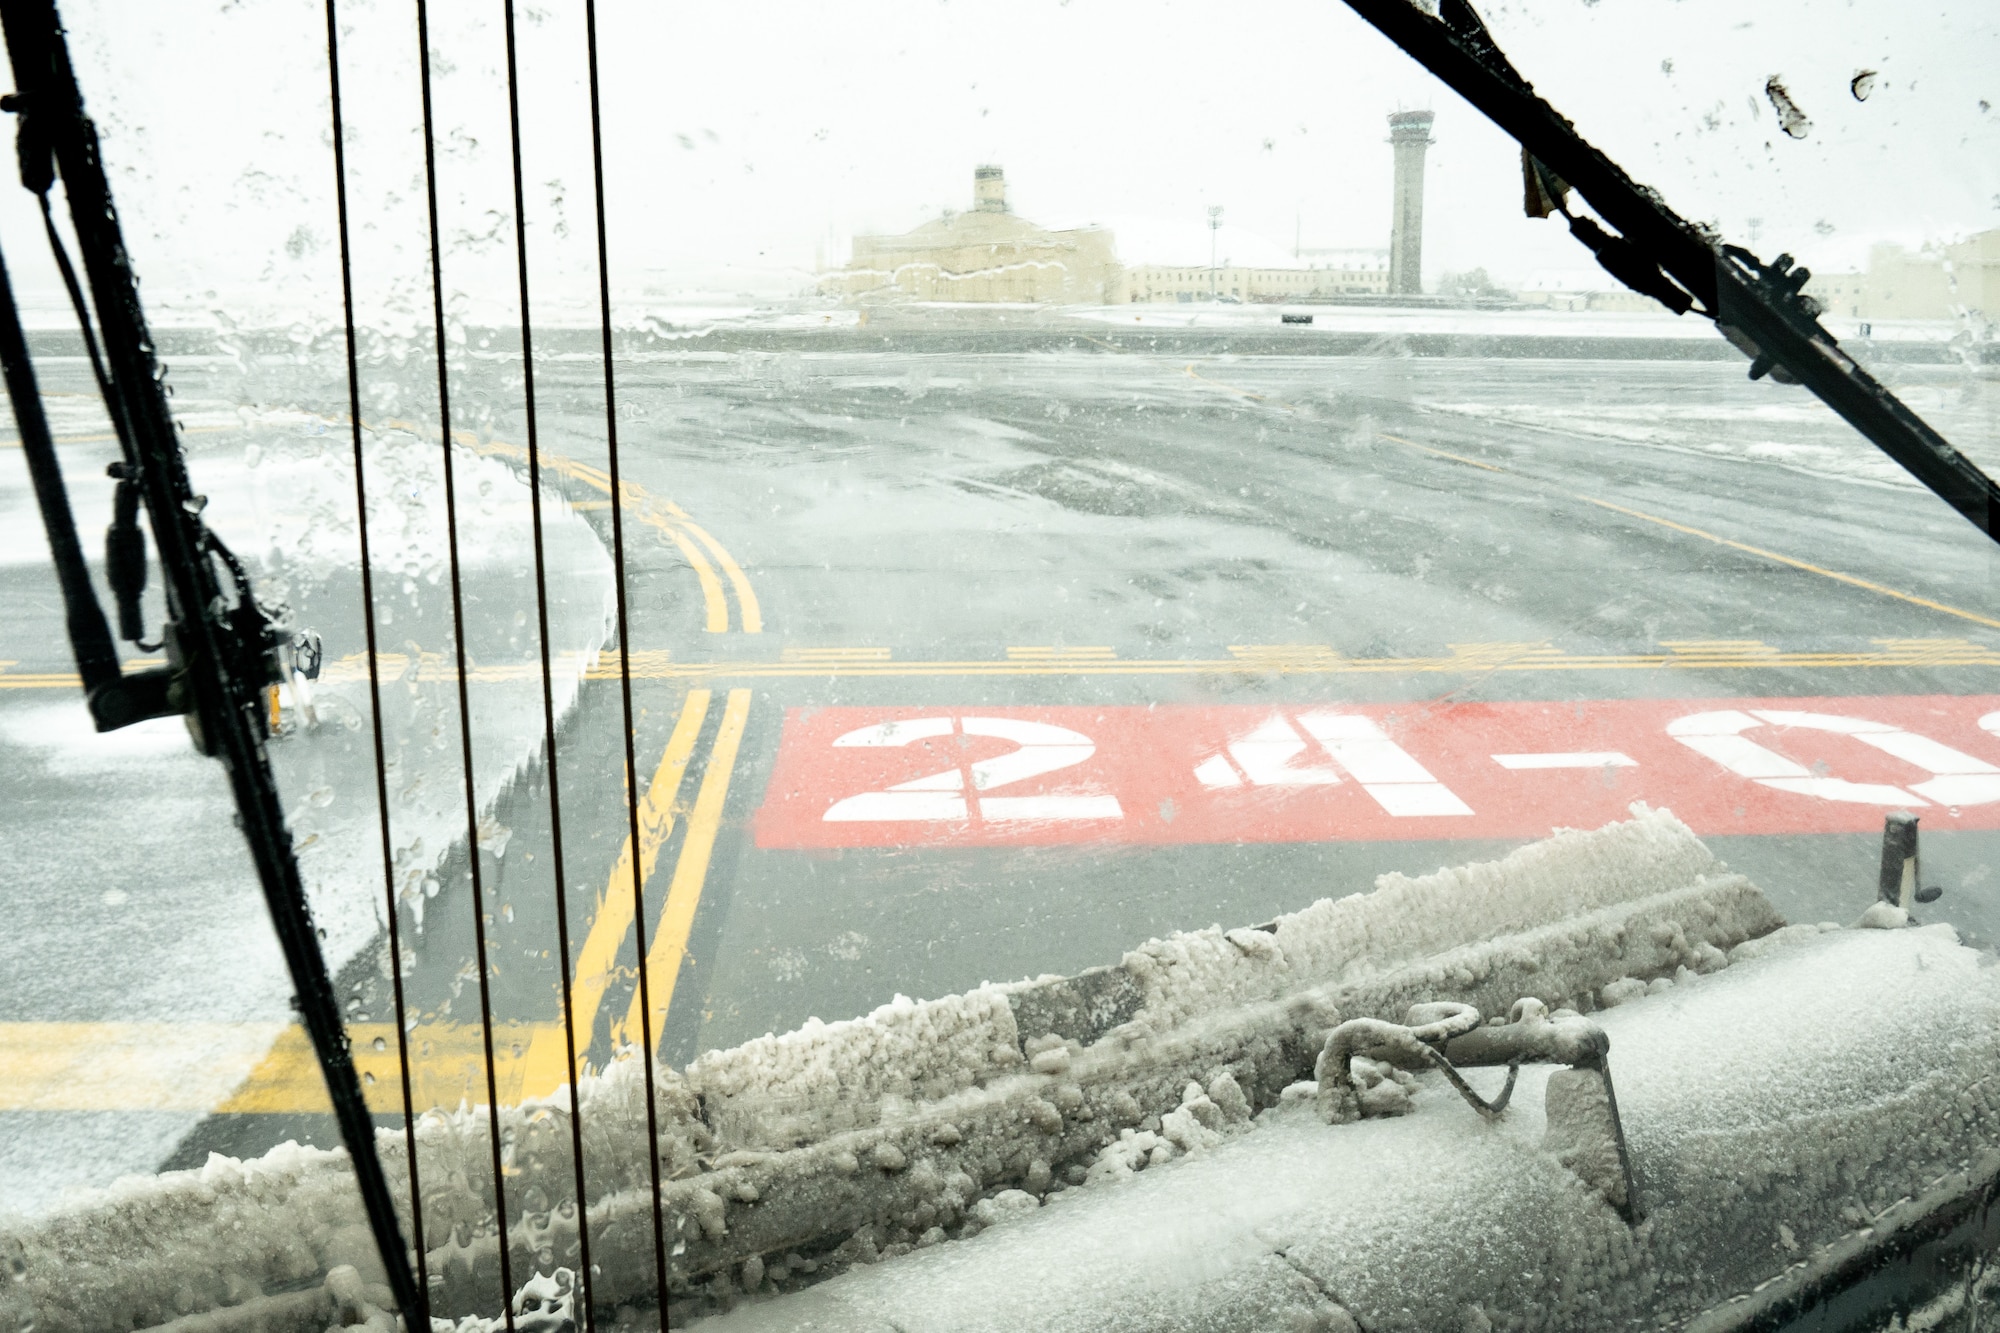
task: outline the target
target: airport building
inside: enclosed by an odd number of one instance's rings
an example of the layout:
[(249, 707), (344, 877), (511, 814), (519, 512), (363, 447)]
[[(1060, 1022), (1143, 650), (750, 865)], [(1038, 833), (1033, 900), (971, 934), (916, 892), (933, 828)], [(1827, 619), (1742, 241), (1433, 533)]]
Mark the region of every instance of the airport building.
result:
[(1250, 303), (1314, 302), (1361, 296), (1382, 296), (1389, 292), (1389, 268), (1386, 256), (1363, 252), (1322, 263), (1246, 265), (1234, 262), (1211, 268), (1204, 264), (1169, 263), (1137, 265), (1126, 271), (1127, 301), (1150, 303), (1191, 303), (1215, 300)]
[(847, 265), (820, 278), (821, 292), (857, 303), (904, 301), (1053, 304), (1197, 303), (1212, 301), (1250, 303), (1321, 302), (1420, 295), (1424, 165), (1434, 113), (1402, 110), (1389, 117), (1394, 155), (1394, 194), (1390, 249), (1382, 251), (1284, 251), (1252, 233), (1221, 225), (1214, 209), (1209, 222), (1120, 225), (1129, 262), (1121, 265), (1112, 229), (1097, 226), (1050, 230), (1010, 212), (1000, 166), (975, 167), (972, 210), (950, 213), (899, 235), (856, 235)]
[(1873, 246), (1866, 272), (1815, 272), (1806, 289), (1831, 315), (1865, 319), (1938, 320), (1956, 318), (1963, 312), (1977, 314), (1990, 321), (2000, 320), (2000, 228), (1975, 234), (1965, 241), (1911, 251), (1893, 243)]
[(849, 264), (822, 279), (821, 291), (863, 302), (890, 300), (1056, 304), (1107, 304), (1122, 299), (1121, 273), (1111, 232), (1098, 227), (1048, 231), (1008, 210), (1002, 168), (991, 165), (974, 168), (974, 205), (970, 212), (951, 213), (903, 234), (855, 236)]

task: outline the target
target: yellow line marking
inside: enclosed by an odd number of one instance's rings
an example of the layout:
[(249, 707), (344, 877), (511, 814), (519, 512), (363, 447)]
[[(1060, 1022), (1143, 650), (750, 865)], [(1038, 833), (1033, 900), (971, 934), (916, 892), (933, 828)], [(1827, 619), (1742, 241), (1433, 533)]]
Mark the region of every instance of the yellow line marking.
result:
[(1505, 473), (1508, 469), (1475, 459), (1431, 447), (1397, 436), (1378, 432), (1380, 438), (1439, 457), (1458, 462), (1492, 472)]
[[(727, 601), (713, 567), (692, 538), (660, 511), (662, 507), (678, 511), (678, 506), (650, 495), (639, 483), (621, 479), (623, 505), (640, 521), (663, 533), (680, 551), (696, 575), (704, 596), (706, 633), (722, 633), (728, 630)], [(541, 453), (541, 463), (549, 471), (576, 479), (609, 496), (613, 495), (609, 475), (603, 470), (559, 454)], [(462, 442), (483, 453), (500, 454), (525, 461), (529, 453), (524, 447), (501, 441), (480, 442), (469, 432), (455, 432)], [(740, 596), (749, 586), (740, 569), (734, 570)], [(704, 532), (705, 543), (718, 552), (723, 549)]]
[[(598, 903), (573, 974), (570, 1020), (579, 1057), (589, 1048), (599, 1006), (616, 970), (619, 955), (634, 918), (633, 846), (628, 832)], [(641, 889), (651, 879), (661, 847), (671, 834), (683, 780), (711, 701), (709, 689), (690, 690), (638, 812), (640, 829), (639, 870)], [(537, 1087), (552, 1074), (559, 1086), (568, 1060), (559, 1025), (536, 1040), (527, 1058)]]
[[(718, 833), (751, 702), (750, 689), (731, 690), (692, 813), (662, 915), (645, 962), (654, 1010), (651, 1032), (656, 1043), (662, 1034)], [(623, 1030), (628, 1041), (641, 1032), (640, 998), (635, 991)]]
[(1743, 659), (1746, 663), (1768, 661), (1779, 653), (1778, 649), (1761, 641), (1661, 641), (1662, 645), (1678, 656), (1684, 656), (1708, 659), (1722, 658)]
[[(659, 677), (664, 668), (674, 660), (671, 650), (641, 650), (632, 652), (630, 674), (635, 678)], [(619, 679), (619, 656), (615, 651), (601, 657), (596, 665), (584, 673), (586, 679)]]
[[(0, 1023), (0, 1110), (159, 1110), (231, 1113), (310, 1113), (330, 1110), (320, 1071), (303, 1029), (280, 1023)], [(750, 691), (732, 691), (674, 875), (653, 964), (678, 968), (713, 847), (730, 773), (737, 759)], [(421, 1108), (477, 1103), (484, 1097), (484, 1040), (478, 1024), (419, 1024), (410, 1034), (414, 1102)], [(572, 1020), (579, 1050), (588, 1048), (590, 1032), (633, 918), (631, 841), (628, 835), (599, 903), (574, 976)], [(640, 875), (649, 881), (677, 814), (679, 793), (712, 698), (709, 689), (690, 690), (640, 809)], [(559, 1022), (495, 1025), (496, 1076), (503, 1104), (548, 1095), (567, 1082), (564, 1031)], [(362, 1023), (348, 1028), (367, 1100), (377, 1112), (401, 1111), (401, 1089), (393, 1025)]]
[[(1438, 674), (1490, 670), (1497, 661), (1515, 671), (1797, 668), (2000, 667), (2000, 651), (1966, 643), (1939, 647), (1880, 640), (1883, 651), (1809, 650), (1751, 654), (1737, 650), (1635, 654), (1572, 654), (1550, 647), (1455, 653), (1444, 657), (1344, 658), (1335, 654), (1263, 655), (1210, 659), (1045, 658), (997, 661), (952, 660), (920, 661), (830, 659), (675, 661), (665, 651), (633, 654), (633, 680), (703, 680), (844, 677), (994, 677), (1051, 675)], [(0, 689), (78, 689), (81, 681), (73, 672), (0, 674)], [(474, 670), (475, 682), (538, 679), (539, 665), (519, 664)], [(365, 678), (359, 655), (329, 665), (323, 678), (338, 681)], [(451, 667), (426, 661), (413, 678), (428, 682), (453, 680)], [(617, 679), (616, 655), (612, 653), (585, 675), (590, 680)], [(382, 654), (381, 672), (400, 675), (406, 662), (399, 654)]]
[[(706, 633), (724, 633), (729, 629), (728, 608), (722, 585), (701, 546), (706, 546), (720, 561), (738, 597), (740, 619), (745, 633), (758, 633), (762, 630), (761, 607), (743, 570), (712, 535), (693, 522), (677, 503), (652, 496), (640, 483), (621, 479), (623, 505), (636, 519), (658, 530), (675, 545), (696, 574), (704, 596)], [(569, 457), (542, 451), (541, 464), (548, 471), (578, 480), (609, 496), (613, 494), (608, 472)], [(484, 454), (497, 454), (525, 461), (529, 455), (525, 447), (498, 440), (481, 442), (473, 431), (453, 431), (455, 441)], [(425, 432), (413, 423), (391, 418), (383, 427), (421, 435)], [(573, 503), (571, 508), (586, 509), (599, 507), (600, 502)]]
[(1342, 655), (1329, 645), (1229, 645), (1228, 650), (1238, 662), (1251, 667), (1268, 667), (1282, 670), (1289, 667), (1336, 663), (1342, 660)]
[(1008, 660), (1019, 662), (1041, 662), (1074, 660), (1091, 661), (1111, 660), (1116, 658), (1116, 650), (1108, 646), (1011, 646), (1006, 649)]
[(1194, 363), (1190, 362), (1184, 368), (1184, 375), (1206, 385), (1257, 402), (1269, 402), (1288, 411), (1297, 411), (1293, 405), (1281, 399), (1272, 399), (1265, 395), (1242, 389), (1201, 375), (1195, 368)]
[[(302, 1028), (275, 1022), (148, 1022), (0, 1023), (0, 1111), (159, 1111), (209, 1113), (331, 1113), (318, 1061)], [(410, 1032), (414, 1099), (420, 1108), (481, 1101), (485, 1097), (483, 1032), (478, 1025), (420, 1024)], [(357, 1023), (347, 1027), (366, 1101), (377, 1112), (400, 1113), (402, 1104), (395, 1031), (390, 1023)], [(523, 1054), (544, 1028), (560, 1037), (559, 1026), (506, 1024), (495, 1027), (496, 1070), (503, 1102), (546, 1095), (561, 1084), (559, 1060), (552, 1080), (531, 1078)]]
[(886, 662), (892, 659), (892, 649), (885, 647), (814, 647), (786, 646), (781, 653), (782, 660), (790, 662), (841, 663)]
[[(330, 1109), (317, 1063), (302, 1029), (276, 1023), (0, 1023), (0, 1110), (84, 1111), (149, 1109), (230, 1113), (324, 1112)], [(693, 810), (647, 967), (667, 983), (656, 1010), (663, 1023), (713, 851), (749, 711), (750, 690), (731, 691)], [(422, 1108), (476, 1103), (484, 1092), (484, 1040), (477, 1025), (418, 1025), (410, 1034), (414, 1101)], [(579, 1047), (588, 1047), (588, 1035), (632, 920), (632, 847), (629, 835), (600, 902), (578, 966), (571, 1019)], [(640, 876), (648, 880), (671, 829), (682, 782), (711, 700), (709, 690), (691, 690), (640, 811)], [(561, 1024), (497, 1024), (494, 1033), (496, 1076), (503, 1103), (547, 1095), (567, 1081)], [(394, 1027), (371, 1022), (348, 1028), (370, 1107), (388, 1113), (401, 1108)], [(628, 1027), (637, 1028), (637, 997)]]
[(280, 1023), (48, 1023), (0, 1022), (0, 1111), (58, 1111), (138, 1110), (205, 1111), (227, 1099), (246, 1073), (256, 1067), (287, 1025)]
[(722, 633), (728, 630), (727, 603), (714, 570), (690, 537), (677, 527), (648, 515), (642, 515), (642, 519), (659, 528), (680, 550), (697, 575), (704, 597), (706, 613), (705, 630), (710, 633)]
[(2000, 630), (2000, 621), (1851, 575), (1812, 564), (1759, 547), (1739, 542), (1696, 528), (1593, 497), (1576, 495), (1586, 502), (1670, 529), (1889, 597)]
[(732, 556), (712, 536), (708, 531), (683, 515), (680, 524), (691, 532), (720, 562), (736, 594), (742, 632), (750, 634), (761, 633), (763, 628), (760, 604), (744, 572)]
[[(483, 1104), (485, 1097), (485, 1046), (482, 1028), (476, 1024), (419, 1024), (409, 1032), (412, 1102), (420, 1112), (436, 1107), (452, 1110), (463, 1104)], [(320, 1068), (303, 1028), (285, 1027), (265, 1057), (233, 1093), (213, 1110), (220, 1114), (332, 1113)], [(549, 1094), (562, 1085), (561, 1064), (537, 1077), (527, 1056), (542, 1034), (555, 1033), (560, 1050), (560, 1027), (549, 1024), (496, 1023), (493, 1032), (494, 1066), (500, 1100), (506, 1105)], [(396, 1114), (402, 1111), (401, 1074), (393, 1024), (357, 1023), (347, 1029), (365, 1100), (373, 1111)]]

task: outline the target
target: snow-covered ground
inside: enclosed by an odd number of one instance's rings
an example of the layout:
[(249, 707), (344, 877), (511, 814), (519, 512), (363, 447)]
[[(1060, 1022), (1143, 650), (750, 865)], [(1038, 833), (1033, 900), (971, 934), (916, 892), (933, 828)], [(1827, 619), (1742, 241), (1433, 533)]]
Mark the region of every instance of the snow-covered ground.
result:
[[(179, 1138), (250, 1071), (288, 1020), (291, 986), (237, 833), (220, 767), (194, 753), (179, 719), (161, 719), (100, 736), (92, 730), (79, 693), (33, 689), (0, 697), (0, 749), (36, 799), (32, 837), (4, 856), (14, 928), (0, 955), (10, 981), (4, 1020), (20, 1026), (74, 1024), (71, 1041), (103, 1040), (106, 1024), (146, 1024), (147, 1059), (184, 1071), (157, 1109), (81, 1110), (0, 1109), (0, 1210), (41, 1212), (68, 1190), (155, 1168)], [(336, 971), (379, 933), (386, 909), (362, 620), (351, 436), (315, 416), (198, 401), (177, 403), (207, 519), (252, 569), (261, 596), (324, 637), (328, 669), (310, 693), (311, 718), (294, 705), (271, 751), (329, 966)], [(403, 432), (369, 433), (365, 458), (382, 664), (381, 698), (397, 894), (416, 911), (441, 888), (435, 871), (466, 830), (439, 445)], [(458, 450), (459, 555), (466, 597), (475, 790), (482, 812), (541, 748), (543, 728), (532, 584), (524, 580), (532, 537), (527, 487), (504, 463)], [(613, 577), (608, 555), (588, 526), (551, 492), (543, 497), (557, 709), (567, 710), (605, 637)], [(21, 452), (0, 448), (0, 570), (32, 581), (48, 559)], [(62, 447), (72, 502), (89, 551), (111, 502), (101, 462), (116, 446), (90, 441)], [(52, 398), (57, 436), (87, 435), (102, 418), (88, 398)], [(66, 644), (20, 642), (29, 625), (11, 624), (8, 647), (61, 670)], [(503, 854), (508, 831), (486, 822), (481, 844)]]
[[(1562, 402), (1552, 395), (1524, 396), (1514, 401), (1472, 401), (1440, 394), (1420, 399), (1427, 410), (1605, 439), (1617, 443), (1697, 453), (1726, 460), (1773, 465), (1827, 478), (1921, 491), (1923, 485), (1875, 445), (1842, 422), (1823, 403), (1798, 389), (1766, 401), (1729, 403), (1716, 397), (1666, 396), (1623, 403), (1608, 400)], [(2000, 469), (2000, 379), (1930, 367), (1922, 379), (1906, 373), (1891, 387), (1903, 401), (1988, 473)]]
[(1311, 326), (1298, 326), (1301, 332), (1580, 338), (1714, 338), (1714, 328), (1705, 320), (1678, 318), (1663, 310), (1656, 313), (1526, 310), (1469, 310), (1387, 306), (1191, 304), (1138, 304), (1080, 308), (1072, 312), (1077, 317), (1116, 326), (1226, 330), (1277, 326), (1281, 312), (1312, 315)]
[[(1067, 312), (1079, 318), (1119, 326), (1226, 330), (1269, 327), (1278, 323), (1280, 313), (1312, 315), (1310, 330), (1317, 332), (1583, 339), (1713, 339), (1718, 336), (1711, 321), (1695, 316), (1677, 317), (1664, 309), (1643, 312), (1531, 309), (1463, 309), (1385, 306), (1222, 304), (1141, 304), (1080, 307)], [(1879, 342), (1948, 343), (1962, 333), (1956, 321), (1878, 320), (1869, 323), (1869, 338)], [(1860, 338), (1861, 321), (1830, 316), (1822, 322), (1842, 342)], [(1865, 359), (1865, 342), (1852, 350)]]

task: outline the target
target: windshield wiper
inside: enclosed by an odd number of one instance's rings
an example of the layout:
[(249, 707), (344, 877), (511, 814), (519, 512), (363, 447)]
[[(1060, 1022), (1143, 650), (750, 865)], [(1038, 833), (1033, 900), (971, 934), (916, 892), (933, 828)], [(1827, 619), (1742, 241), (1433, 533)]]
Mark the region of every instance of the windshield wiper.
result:
[[(1896, 462), (1994, 540), (2000, 541), (2000, 487), (1845, 353), (1818, 320), (1820, 305), (1802, 291), (1811, 274), (1785, 254), (1770, 263), (1675, 214), (1655, 190), (1638, 183), (1585, 139), (1521, 76), (1466, 0), (1439, 0), (1435, 16), (1411, 0), (1346, 0), (1349, 6), (1522, 145), (1530, 215), (1564, 212), (1574, 233), (1615, 278), (1680, 314), (1696, 308), (1752, 360), (1750, 374), (1805, 386)], [(1571, 214), (1566, 201), (1570, 189), (1581, 195), (1612, 232), (1590, 217)]]
[[(0, 259), (0, 360), (57, 570), (72, 645), (96, 729), (109, 731), (154, 717), (184, 715), (199, 749), (226, 765), (237, 812), (295, 988), (295, 1004), (320, 1065), (384, 1270), (407, 1330), (428, 1328), (426, 1294), (415, 1281), (336, 993), (322, 953), (266, 746), (265, 688), (280, 680), (276, 619), (257, 600), (247, 570), (202, 519), (206, 498), (194, 492), (101, 157), (97, 133), (84, 108), (54, 0), (0, 0), (0, 25), (17, 86), (0, 108), (18, 116), (17, 155), (22, 184), (40, 198), (46, 224), (121, 451), (106, 567), (126, 639), (144, 635), (139, 599), (146, 581), (140, 505), (148, 516), (165, 583), (166, 620), (160, 638), (167, 666), (124, 673), (91, 582), (16, 303)], [(103, 347), (55, 224), (49, 192), (61, 181)]]

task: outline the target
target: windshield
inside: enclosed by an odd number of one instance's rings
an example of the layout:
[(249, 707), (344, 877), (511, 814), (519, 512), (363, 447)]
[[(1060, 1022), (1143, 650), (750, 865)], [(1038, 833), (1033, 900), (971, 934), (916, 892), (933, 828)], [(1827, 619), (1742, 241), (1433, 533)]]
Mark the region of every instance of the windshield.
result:
[[(1297, 1306), (1322, 1327), (1521, 1327), (1573, 1243), (1604, 1259), (1576, 1289), (1689, 1321), (1876, 1234), (1889, 1210), (2000, 1148), (1979, 1063), (2000, 924), (2000, 550), (1837, 412), (1691, 314), (1630, 289), (1524, 190), (1523, 147), (1347, 5), (755, 5), (284, 3), (187, 9), (73, 0), (61, 8), (204, 521), (233, 549), (279, 643), (258, 726), (410, 1253), (436, 1317), (621, 1322), (921, 1318), (895, 1274), (1111, 1266), (1154, 1327), (1194, 1326), (1174, 1291), (1279, 1262), (1298, 1291), (1216, 1317), (1245, 1328)], [(322, 1287), (358, 1321), (392, 1302), (340, 1156), (342, 1137), (223, 767), (197, 752), (178, 716), (94, 730), (19, 432), (0, 448), (0, 903), (0, 1230), (46, 1327), (141, 1326)], [(1494, 43), (1577, 132), (1716, 241), (1795, 260), (1837, 346), (1980, 469), (2000, 470), (2000, 24), (1982, 8), (1645, 0), (1507, 0), (1479, 10)], [(97, 534), (118, 506), (120, 444), (33, 194), (0, 187), (0, 240), (84, 549), (128, 669), (180, 663), (157, 547), (143, 596), (122, 599)], [(1173, 1217), (1230, 1216), (1309, 1118), (1314, 1133), (1393, 1133), (1370, 1176), (1211, 1240), (1191, 1221), (1140, 1247), (1116, 1202), (1143, 1184)], [(1562, 1079), (1604, 1067), (1599, 1047), (1482, 1056), (1408, 1005), (1473, 1006), (1472, 1023), (1599, 1022), (1619, 1047), (1616, 1170), (1563, 1143)], [(1816, 1120), (1873, 1095), (1813, 1071), (1858, 1060), (1841, 1041), (1919, 1062), (1885, 1072), (1959, 1118), (1891, 1164)], [(1426, 1281), (1370, 1192), (1417, 1201), (1470, 1259), (1440, 1312), (1397, 1313), (1393, 1290)], [(228, 1250), (186, 1192), (197, 1178), (300, 1242), (292, 1259)], [(107, 1242), (93, 1296), (49, 1295), (138, 1200), (187, 1247), (164, 1257)], [(1520, 1067), (1486, 1158), (1446, 1060)], [(1926, 1037), (1760, 1024), (1762, 985), (1786, 1013), (1904, 1014)], [(1916, 923), (1909, 956), (1833, 961), (1871, 903)], [(1519, 1254), (1490, 1239), (1558, 1206), (1580, 1179), (1599, 1213)], [(1754, 1124), (1773, 1165), (1742, 1201), (1720, 1184)], [(1746, 1027), (1771, 1034), (1763, 1055), (1689, 1074)], [(1393, 1051), (1332, 1033), (1354, 1018), (1420, 1034)], [(1946, 1311), (1972, 1320), (1992, 1297), (1965, 1260)], [(1700, 890), (1665, 916), (1619, 916), (1646, 895)], [(1742, 1111), (1666, 1109), (1672, 1087)], [(54, 233), (87, 259), (57, 186)]]

